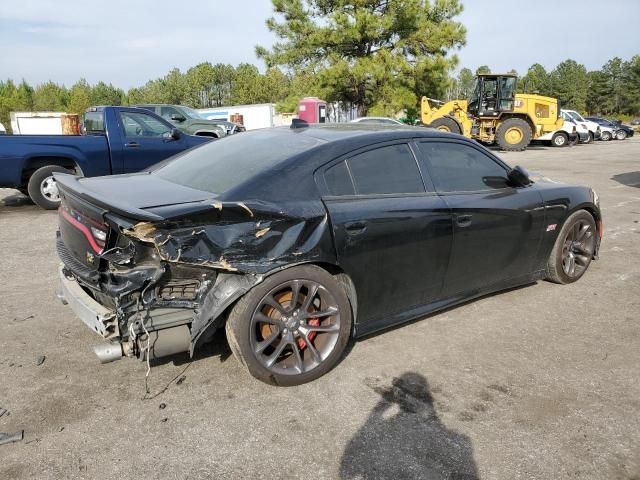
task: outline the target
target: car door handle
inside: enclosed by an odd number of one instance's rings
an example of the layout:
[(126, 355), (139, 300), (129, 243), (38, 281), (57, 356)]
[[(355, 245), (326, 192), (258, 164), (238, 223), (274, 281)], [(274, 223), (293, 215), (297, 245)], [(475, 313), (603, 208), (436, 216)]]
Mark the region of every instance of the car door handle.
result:
[(456, 224), (460, 227), (462, 228), (470, 226), (472, 222), (472, 215), (457, 215), (456, 218)]
[(135, 142), (129, 142), (125, 144), (126, 149), (127, 148), (138, 148), (140, 147), (139, 143)]
[(366, 229), (367, 224), (363, 221), (356, 221), (352, 222), (349, 222), (345, 224), (345, 229), (348, 235), (357, 235), (363, 233)]

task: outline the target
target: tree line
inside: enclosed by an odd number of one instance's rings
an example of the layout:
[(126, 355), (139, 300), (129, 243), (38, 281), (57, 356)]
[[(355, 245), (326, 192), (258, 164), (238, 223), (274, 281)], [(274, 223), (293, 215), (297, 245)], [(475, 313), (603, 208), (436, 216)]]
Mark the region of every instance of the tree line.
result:
[[(271, 47), (256, 46), (256, 55), (267, 65), (264, 74), (254, 65), (245, 63), (238, 65), (202, 63), (183, 72), (174, 68), (164, 76), (127, 91), (102, 82), (92, 85), (82, 79), (70, 87), (49, 82), (33, 87), (26, 82), (0, 81), (0, 121), (8, 128), (10, 111), (63, 111), (81, 113), (90, 105), (132, 105), (144, 103), (164, 103), (183, 104), (198, 108), (257, 103), (276, 103), (279, 112), (295, 112), (299, 98), (306, 96), (318, 96), (329, 102), (337, 102), (347, 111), (355, 110), (359, 116), (371, 115), (394, 116), (403, 110), (408, 118), (416, 118), (422, 95), (440, 99), (468, 98), (473, 85), (474, 73), (467, 67), (454, 74), (458, 61), (455, 51), (466, 44), (466, 29), (456, 18), (464, 9), (458, 0), (340, 0), (272, 0), (274, 15), (265, 22), (279, 40)], [(541, 64), (534, 64), (519, 81), (519, 89), (560, 98), (563, 105), (587, 113), (639, 115), (640, 111), (640, 55), (625, 61), (616, 57), (608, 62), (599, 70), (591, 72), (573, 60), (565, 60), (548, 73)], [(488, 72), (490, 67), (483, 65), (476, 72)]]
[(184, 104), (197, 108), (202, 108), (243, 104), (266, 103), (276, 103), (286, 101), (292, 87), (300, 83), (275, 67), (261, 74), (255, 65), (241, 64), (236, 67), (228, 64), (213, 64), (206, 62), (191, 68), (184, 73), (175, 67), (163, 77), (148, 82), (141, 87), (132, 88), (127, 91), (102, 81), (92, 85), (83, 78), (69, 88), (51, 81), (34, 86), (29, 85), (24, 79), (19, 84), (12, 80), (0, 81), (0, 123), (9, 128), (10, 112), (21, 111), (59, 111), (82, 114), (88, 107), (96, 105), (132, 105), (150, 103)]

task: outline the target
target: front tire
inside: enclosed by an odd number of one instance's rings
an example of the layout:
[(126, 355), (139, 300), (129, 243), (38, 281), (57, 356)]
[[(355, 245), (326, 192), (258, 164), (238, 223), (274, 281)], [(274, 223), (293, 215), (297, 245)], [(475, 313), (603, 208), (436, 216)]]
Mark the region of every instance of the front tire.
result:
[(42, 167), (35, 171), (31, 176), (28, 182), (27, 189), (29, 196), (35, 204), (46, 210), (54, 210), (58, 208), (60, 204), (60, 199), (56, 183), (52, 173), (71, 173), (70, 171), (60, 166), (51, 165)]
[(616, 134), (616, 139), (619, 140), (625, 140), (627, 137), (627, 132), (623, 130), (619, 130)]
[(564, 147), (568, 145), (568, 140), (569, 142), (568, 135), (563, 132), (559, 132), (555, 134), (554, 133), (551, 143), (554, 147)]
[(235, 356), (249, 371), (251, 375), (265, 383), (282, 386), (295, 386), (315, 380), (329, 371), (340, 361), (350, 337), (352, 320), (350, 303), (342, 287), (335, 278), (326, 271), (314, 265), (304, 265), (286, 269), (269, 277), (242, 297), (233, 308), (226, 323), (226, 331), (228, 342)]
[(520, 118), (508, 118), (499, 125), (496, 131), (496, 142), (502, 150), (509, 151), (520, 151), (525, 149), (529, 144), (532, 137), (532, 133), (530, 125), (524, 120)]
[(548, 260), (546, 270), (546, 279), (554, 283), (567, 284), (577, 281), (587, 270), (593, 258), (596, 246), (597, 232), (593, 216), (585, 210), (579, 210), (568, 217), (559, 233)]

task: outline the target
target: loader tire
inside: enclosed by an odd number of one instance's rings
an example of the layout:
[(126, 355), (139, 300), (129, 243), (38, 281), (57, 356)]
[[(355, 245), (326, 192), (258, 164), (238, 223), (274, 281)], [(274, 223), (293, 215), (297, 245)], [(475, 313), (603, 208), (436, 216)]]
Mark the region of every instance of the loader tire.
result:
[(431, 122), (430, 126), (441, 131), (449, 132), (458, 134), (462, 133), (459, 125), (454, 119), (447, 117), (441, 117)]
[(508, 118), (497, 127), (496, 134), (496, 142), (502, 150), (509, 151), (520, 151), (526, 149), (530, 142), (532, 137), (532, 133), (531, 128), (527, 122), (520, 118)]

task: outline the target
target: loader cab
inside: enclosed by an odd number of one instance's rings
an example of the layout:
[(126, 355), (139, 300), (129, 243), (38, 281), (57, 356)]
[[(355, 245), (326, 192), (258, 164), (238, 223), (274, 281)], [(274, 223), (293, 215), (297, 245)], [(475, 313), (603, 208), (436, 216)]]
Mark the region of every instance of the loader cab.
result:
[(502, 75), (490, 74), (477, 75), (475, 82), (474, 89), (468, 104), (468, 112), (475, 117), (498, 117), (501, 113), (513, 111), (515, 98), (517, 76), (509, 74)]

